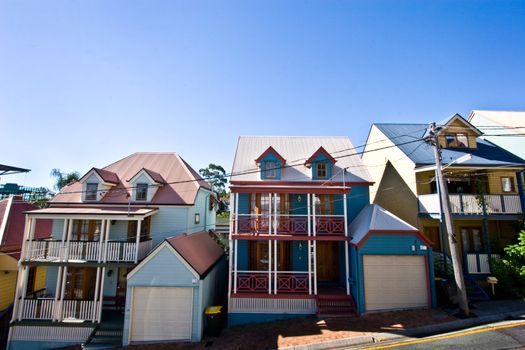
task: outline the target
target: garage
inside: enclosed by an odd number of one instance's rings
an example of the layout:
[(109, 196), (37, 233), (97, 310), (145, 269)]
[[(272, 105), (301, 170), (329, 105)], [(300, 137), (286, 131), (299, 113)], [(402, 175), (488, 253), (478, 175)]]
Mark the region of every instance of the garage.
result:
[(191, 340), (192, 328), (192, 324), (193, 288), (163, 287), (133, 287), (133, 308), (131, 312), (131, 341), (153, 341), (176, 340)]
[(429, 307), (428, 280), (426, 262), (426, 256), (382, 255), (363, 255), (364, 286), (365, 296), (365, 307), (366, 311), (401, 309)]

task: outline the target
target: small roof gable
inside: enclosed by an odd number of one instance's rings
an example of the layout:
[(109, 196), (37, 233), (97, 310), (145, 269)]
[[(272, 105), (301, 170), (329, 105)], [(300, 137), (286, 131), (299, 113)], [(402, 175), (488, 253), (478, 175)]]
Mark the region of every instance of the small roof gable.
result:
[(170, 238), (166, 240), (202, 278), (215, 264), (224, 254), (223, 250), (210, 235), (207, 231), (200, 232), (187, 235), (181, 235)]
[(448, 126), (449, 126), (456, 121), (458, 121), (463, 124), (468, 128), (479, 136), (483, 134), (483, 132), (482, 132), (468, 121), (459, 114), (457, 113), (450, 117), (449, 119), (445, 120), (438, 124), (442, 125), (442, 130), (441, 128), (440, 132), (445, 132)]
[(387, 233), (392, 232), (408, 232), (419, 233), (418, 229), (412, 226), (380, 206), (376, 204), (370, 204), (363, 208), (356, 218), (352, 222), (349, 227), (349, 234), (352, 238), (351, 243), (358, 244), (371, 232), (379, 233), (383, 232)]
[(79, 182), (83, 183), (88, 176), (93, 172), (95, 172), (103, 181), (103, 182), (115, 185), (119, 184), (119, 180), (118, 175), (110, 171), (93, 167), (92, 169), (79, 179)]
[(260, 164), (261, 161), (270, 153), (280, 160), (282, 166), (283, 165), (287, 162), (286, 161), (272, 146), (270, 146), (256, 159), (255, 160), (256, 164)]
[(332, 165), (336, 163), (336, 159), (334, 159), (322, 146), (311, 156), (305, 161), (305, 165), (309, 166), (310, 165), (311, 165), (314, 160), (321, 154), (322, 154), (330, 161)]
[(162, 176), (158, 173), (148, 169), (144, 168), (142, 168), (134, 175), (128, 180), (126, 181), (130, 182), (133, 182), (141, 173), (145, 173), (150, 177), (152, 181), (158, 184), (166, 184), (166, 182)]

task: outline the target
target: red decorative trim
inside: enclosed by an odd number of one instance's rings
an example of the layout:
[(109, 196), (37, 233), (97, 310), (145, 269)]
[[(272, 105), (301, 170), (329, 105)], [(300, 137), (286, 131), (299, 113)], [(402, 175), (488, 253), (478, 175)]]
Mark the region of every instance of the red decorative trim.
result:
[(304, 164), (306, 165), (311, 164), (314, 159), (321, 153), (325, 155), (331, 163), (332, 165), (336, 163), (336, 159), (334, 158), (321, 146), (311, 157), (306, 160)]
[(351, 237), (332, 235), (313, 236), (299, 235), (284, 235), (254, 234), (250, 234), (233, 234), (232, 237), (233, 240), (262, 240), (266, 241), (270, 240), (285, 241), (305, 241), (309, 240), (314, 241), (350, 241)]
[(351, 192), (351, 187), (344, 188), (318, 187), (309, 188), (301, 187), (287, 188), (289, 187), (275, 187), (276, 184), (274, 182), (274, 187), (262, 187), (248, 186), (242, 187), (230, 186), (230, 188), (232, 193), (276, 193), (299, 194), (305, 194), (309, 193), (316, 194), (342, 194)]
[(263, 181), (230, 181), (231, 186), (240, 186), (244, 185), (261, 186), (265, 186), (267, 185), (274, 186), (277, 184), (280, 186), (317, 186), (321, 187), (338, 186), (371, 186), (376, 182), (346, 182), (344, 183), (340, 181), (335, 182), (333, 181), (313, 180), (311, 181), (285, 181), (275, 180), (267, 181), (261, 180)]
[(265, 294), (261, 293), (233, 293), (229, 296), (232, 298), (256, 298), (277, 299), (314, 299), (317, 297), (314, 295), (300, 293), (278, 294), (269, 294), (266, 292)]
[(361, 241), (354, 245), (359, 248), (369, 239), (370, 235), (376, 234), (397, 235), (414, 235), (416, 236), (424, 242), (427, 246), (431, 247), (432, 243), (432, 242), (427, 239), (420, 231), (402, 230), (370, 230), (363, 238)]
[(255, 160), (256, 164), (260, 164), (261, 160), (265, 158), (267, 154), (271, 153), (275, 155), (281, 162), (281, 166), (285, 164), (286, 162), (286, 160), (271, 146), (270, 146), (256, 159)]

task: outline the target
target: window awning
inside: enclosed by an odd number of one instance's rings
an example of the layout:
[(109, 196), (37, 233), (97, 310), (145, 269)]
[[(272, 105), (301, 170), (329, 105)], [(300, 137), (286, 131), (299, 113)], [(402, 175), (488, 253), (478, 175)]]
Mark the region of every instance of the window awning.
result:
[(144, 218), (155, 214), (158, 210), (158, 208), (128, 208), (102, 208), (73, 208), (70, 207), (66, 208), (48, 208), (35, 210), (26, 212), (30, 218), (57, 219), (65, 218), (80, 219), (88, 219), (99, 220), (103, 219), (118, 220), (127, 220)]

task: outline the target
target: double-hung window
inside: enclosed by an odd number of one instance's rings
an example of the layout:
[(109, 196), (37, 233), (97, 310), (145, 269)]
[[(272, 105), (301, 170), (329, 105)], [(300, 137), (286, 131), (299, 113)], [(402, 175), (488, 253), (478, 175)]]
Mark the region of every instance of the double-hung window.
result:
[(316, 168), (316, 178), (321, 179), (326, 178), (328, 173), (327, 168), (327, 163), (325, 162), (318, 162)]
[(273, 179), (277, 177), (277, 162), (273, 161), (265, 161), (264, 164), (264, 170), (265, 178), (268, 178)]
[(136, 186), (136, 200), (139, 201), (143, 201), (147, 200), (148, 188), (148, 184), (144, 183), (138, 183)]
[(87, 183), (86, 188), (85, 199), (88, 200), (97, 200), (98, 184), (96, 183)]

